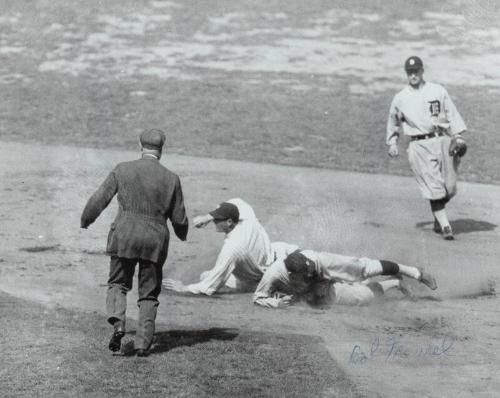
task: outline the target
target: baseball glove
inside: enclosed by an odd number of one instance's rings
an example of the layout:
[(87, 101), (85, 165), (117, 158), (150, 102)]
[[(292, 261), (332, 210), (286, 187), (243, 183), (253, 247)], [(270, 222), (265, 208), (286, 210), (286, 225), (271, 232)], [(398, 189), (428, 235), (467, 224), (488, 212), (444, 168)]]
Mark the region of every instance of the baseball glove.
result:
[(455, 157), (455, 156), (462, 157), (466, 154), (467, 150), (467, 146), (463, 138), (459, 137), (452, 137), (451, 140), (449, 150), (449, 155)]

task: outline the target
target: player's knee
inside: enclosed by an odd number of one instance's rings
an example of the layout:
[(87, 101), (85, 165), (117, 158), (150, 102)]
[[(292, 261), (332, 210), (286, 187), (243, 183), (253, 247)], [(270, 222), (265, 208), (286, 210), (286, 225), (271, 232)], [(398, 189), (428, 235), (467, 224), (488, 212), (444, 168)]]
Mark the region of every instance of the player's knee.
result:
[(368, 278), (381, 275), (383, 271), (381, 262), (377, 260), (367, 259), (362, 259), (364, 265), (362, 273), (362, 277), (364, 278)]
[(380, 260), (380, 261), (382, 268), (382, 275), (394, 275), (398, 274), (400, 270), (398, 264), (392, 261), (386, 260)]
[(375, 297), (378, 297), (383, 296), (384, 292), (384, 291), (380, 283), (376, 282), (371, 282), (366, 285), (373, 293)]

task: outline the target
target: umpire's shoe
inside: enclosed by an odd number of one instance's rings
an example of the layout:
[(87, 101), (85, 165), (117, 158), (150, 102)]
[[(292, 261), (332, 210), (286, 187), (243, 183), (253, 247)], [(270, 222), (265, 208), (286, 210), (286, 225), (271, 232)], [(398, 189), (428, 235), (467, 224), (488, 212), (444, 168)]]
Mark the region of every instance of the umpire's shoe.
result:
[(454, 240), (454, 238), (451, 227), (449, 226), (444, 226), (442, 230), (442, 235), (445, 240)]
[(421, 275), (420, 276), (419, 280), (428, 287), (432, 290), (436, 290), (437, 288), (437, 283), (435, 279), (432, 275), (425, 271), (421, 269), (420, 272)]
[(108, 348), (113, 352), (116, 352), (120, 350), (121, 346), (121, 341), (125, 334), (125, 330), (120, 327), (115, 329), (111, 337)]

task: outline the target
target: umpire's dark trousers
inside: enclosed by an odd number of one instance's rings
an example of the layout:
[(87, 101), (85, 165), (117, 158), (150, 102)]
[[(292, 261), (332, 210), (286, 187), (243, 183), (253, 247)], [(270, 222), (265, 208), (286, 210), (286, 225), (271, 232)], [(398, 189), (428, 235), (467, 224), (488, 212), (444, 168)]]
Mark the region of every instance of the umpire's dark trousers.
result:
[(115, 256), (111, 256), (110, 269), (106, 302), (108, 318), (108, 322), (117, 327), (125, 328), (127, 301), (127, 293), (132, 289), (134, 272), (136, 264), (139, 263), (138, 280), (138, 297), (139, 317), (135, 341), (135, 348), (147, 350), (151, 345), (155, 328), (155, 320), (159, 303), (158, 298), (161, 290), (162, 276), (162, 266), (146, 260), (138, 259), (128, 259)]

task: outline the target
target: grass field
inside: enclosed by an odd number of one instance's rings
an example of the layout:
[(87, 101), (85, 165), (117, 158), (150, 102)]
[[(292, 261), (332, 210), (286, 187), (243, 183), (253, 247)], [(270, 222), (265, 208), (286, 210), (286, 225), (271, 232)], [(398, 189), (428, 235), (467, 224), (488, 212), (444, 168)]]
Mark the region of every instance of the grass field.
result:
[(82, 7), (75, 1), (0, 2), (5, 15), (0, 19), (3, 49), (0, 54), (3, 100), (0, 104), (0, 135), (1, 139), (95, 147), (132, 148), (138, 132), (147, 127), (161, 127), (167, 131), (169, 151), (175, 153), (264, 162), (405, 175), (410, 173), (406, 160), (389, 161), (384, 142), (386, 117), (392, 96), (406, 83), (401, 64), (407, 56), (418, 52), (424, 59), (428, 78), (446, 85), (469, 127), (469, 152), (462, 166), (462, 177), (468, 181), (498, 183), (500, 137), (496, 132), (500, 119), (496, 106), (500, 99), (495, 23), (492, 15), (498, 15), (498, 7), (490, 2), (420, 1), (386, 9), (385, 2), (353, 1), (347, 9), (343, 1), (311, 1), (303, 4), (297, 1), (207, 2), (129, 1), (105, 3), (93, 0)]
[[(223, 397), (250, 396), (258, 397), (317, 397), (329, 390), (329, 396), (357, 396), (354, 386), (350, 385), (344, 374), (331, 372), (337, 366), (322, 348), (321, 340), (310, 336), (251, 332), (235, 329), (213, 328), (202, 330), (173, 330), (161, 324), (157, 325), (156, 341), (153, 347), (153, 354), (146, 360), (127, 355), (127, 346), (133, 335), (124, 337), (124, 356), (110, 356), (105, 348), (109, 333), (104, 317), (95, 313), (76, 312), (60, 308), (48, 308), (36, 303), (25, 301), (0, 293), (0, 315), (3, 323), (2, 356), (4, 364), (0, 376), (3, 397), (46, 396), (85, 396), (126, 397), (147, 396), (198, 397), (202, 396)], [(133, 320), (129, 322), (131, 331), (136, 328)]]

